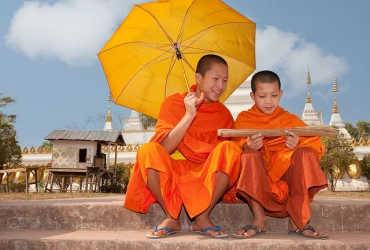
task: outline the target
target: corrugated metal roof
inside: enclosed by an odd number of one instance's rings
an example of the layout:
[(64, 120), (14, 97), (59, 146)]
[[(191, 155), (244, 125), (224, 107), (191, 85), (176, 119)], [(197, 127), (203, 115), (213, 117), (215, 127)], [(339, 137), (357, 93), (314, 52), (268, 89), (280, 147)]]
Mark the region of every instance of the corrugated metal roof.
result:
[(46, 140), (71, 140), (90, 141), (109, 142), (113, 142), (119, 145), (125, 145), (125, 143), (122, 135), (121, 132), (99, 131), (93, 131), (73, 130), (55, 130), (45, 137)]

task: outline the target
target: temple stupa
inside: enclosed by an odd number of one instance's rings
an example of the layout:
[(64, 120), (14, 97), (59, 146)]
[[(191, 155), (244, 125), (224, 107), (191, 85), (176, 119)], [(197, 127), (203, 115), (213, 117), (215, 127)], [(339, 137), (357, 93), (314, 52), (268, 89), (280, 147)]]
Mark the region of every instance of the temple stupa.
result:
[(330, 126), (334, 126), (338, 127), (339, 131), (343, 136), (345, 138), (350, 139), (351, 137), (347, 130), (345, 128), (345, 124), (342, 120), (338, 110), (337, 99), (336, 93), (339, 92), (336, 75), (335, 73), (334, 80), (334, 84), (333, 88), (334, 96), (334, 106), (332, 110), (332, 115), (331, 120), (329, 123)]
[(107, 101), (108, 99), (108, 114), (107, 114), (105, 126), (104, 125), (103, 131), (111, 131), (111, 132), (115, 131), (113, 127), (112, 118), (111, 114), (110, 105), (112, 101), (112, 97), (110, 92), (108, 96), (108, 97)]
[(308, 89), (308, 94), (306, 99), (306, 103), (302, 114), (302, 119), (306, 124), (311, 125), (322, 125), (322, 114), (321, 110), (318, 111), (313, 108), (312, 99), (311, 100), (310, 89), (311, 79), (310, 70), (308, 66), (308, 70), (306, 82)]

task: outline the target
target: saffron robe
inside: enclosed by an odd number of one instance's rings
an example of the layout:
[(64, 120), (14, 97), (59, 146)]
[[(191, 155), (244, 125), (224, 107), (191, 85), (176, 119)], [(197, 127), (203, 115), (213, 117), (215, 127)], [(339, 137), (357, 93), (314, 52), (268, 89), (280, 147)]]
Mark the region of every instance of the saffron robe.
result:
[[(215, 184), (215, 173), (221, 171), (229, 176), (229, 186), (235, 183), (238, 177), (240, 164), (240, 148), (236, 143), (217, 136), (217, 129), (224, 128), (233, 128), (234, 122), (229, 110), (220, 102), (203, 103), (197, 107), (197, 114), (177, 148), (182, 157), (173, 158), (160, 144), (170, 132), (180, 121), (186, 113), (184, 99), (187, 93), (182, 94), (175, 94), (167, 98), (162, 104), (156, 127), (155, 132), (149, 143), (142, 146), (137, 153), (136, 160), (128, 186), (124, 207), (136, 212), (145, 213), (156, 200), (146, 185), (147, 181), (147, 169), (150, 168), (159, 171), (160, 186), (165, 205), (170, 215), (177, 219), (183, 204), (190, 217), (194, 217), (207, 209), (210, 204)], [(197, 86), (193, 85), (190, 91), (195, 92)]]
[[(313, 198), (315, 193), (327, 186), (327, 180), (320, 167), (319, 162), (324, 152), (325, 148), (321, 141), (321, 137), (301, 137), (298, 145), (293, 151), (285, 147), (286, 136), (279, 137), (265, 137), (263, 141), (263, 147), (258, 151), (248, 150), (244, 151), (241, 157), (241, 173), (236, 188), (240, 194), (250, 202), (250, 197), (258, 201), (265, 209), (266, 214), (270, 216), (281, 217), (285, 217), (289, 215), (301, 230), (308, 221), (310, 217), (310, 202)], [(265, 129), (298, 127), (307, 126), (302, 120), (279, 107), (270, 115), (264, 114), (254, 105), (250, 110), (241, 112), (236, 119), (235, 124), (235, 129)], [(237, 193), (230, 191), (223, 201), (231, 201), (236, 199), (232, 196)], [(243, 138), (233, 138), (238, 142), (242, 148), (247, 139)], [(295, 154), (298, 149), (299, 153)]]

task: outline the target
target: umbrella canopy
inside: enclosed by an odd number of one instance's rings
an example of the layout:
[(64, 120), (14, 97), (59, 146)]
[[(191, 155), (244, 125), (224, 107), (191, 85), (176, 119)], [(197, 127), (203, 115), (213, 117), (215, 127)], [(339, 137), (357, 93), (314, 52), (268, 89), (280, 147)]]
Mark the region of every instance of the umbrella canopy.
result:
[(175, 93), (181, 93), (189, 91), (191, 85), (195, 84), (195, 72), (198, 61), (204, 54), (215, 54), (221, 56), (227, 61), (229, 68), (228, 86), (220, 101), (225, 101), (233, 92), (255, 69), (255, 35), (256, 27), (255, 23), (228, 6), (220, 0), (159, 0), (152, 2), (135, 5), (122, 23), (103, 48), (98, 55), (104, 71), (115, 103), (157, 118), (162, 103), (165, 98)]

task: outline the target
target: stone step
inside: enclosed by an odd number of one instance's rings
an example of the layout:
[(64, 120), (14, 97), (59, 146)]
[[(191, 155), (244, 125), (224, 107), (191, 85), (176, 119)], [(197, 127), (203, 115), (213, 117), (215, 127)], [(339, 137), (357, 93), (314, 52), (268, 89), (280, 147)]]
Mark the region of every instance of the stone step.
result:
[[(123, 208), (124, 195), (104, 197), (77, 199), (0, 202), (0, 230), (18, 230), (22, 229), (47, 230), (89, 230), (112, 231), (124, 231), (147, 230), (163, 220), (164, 214), (158, 204), (152, 205), (146, 214), (135, 213)], [(359, 232), (370, 233), (370, 199), (360, 199), (336, 198), (317, 196), (311, 204), (312, 215), (310, 224), (326, 232), (331, 233)], [(252, 214), (247, 204), (231, 204), (219, 203), (212, 212), (211, 217), (212, 221), (228, 232), (232, 232), (248, 224), (252, 219)], [(276, 232), (283, 233), (287, 232), (288, 218), (283, 219), (267, 217), (267, 231), (271, 233)], [(183, 209), (180, 216), (183, 232), (191, 231), (191, 221)]]
[(204, 236), (191, 232), (181, 232), (166, 238), (154, 239), (146, 239), (145, 235), (146, 231), (109, 231), (103, 230), (99, 231), (83, 230), (0, 230), (0, 250), (21, 250), (25, 249), (30, 250), (56, 249), (61, 250), (77, 249), (81, 250), (120, 249), (130, 249), (134, 250), (151, 249), (171, 250), (178, 249), (217, 250), (242, 250), (246, 249), (283, 250), (312, 249), (329, 250), (333, 249), (370, 250), (370, 232), (352, 233), (331, 233), (330, 238), (325, 240), (311, 239), (306, 237), (290, 235), (283, 233), (269, 233), (248, 239), (235, 239), (230, 237), (225, 239), (217, 239)]

